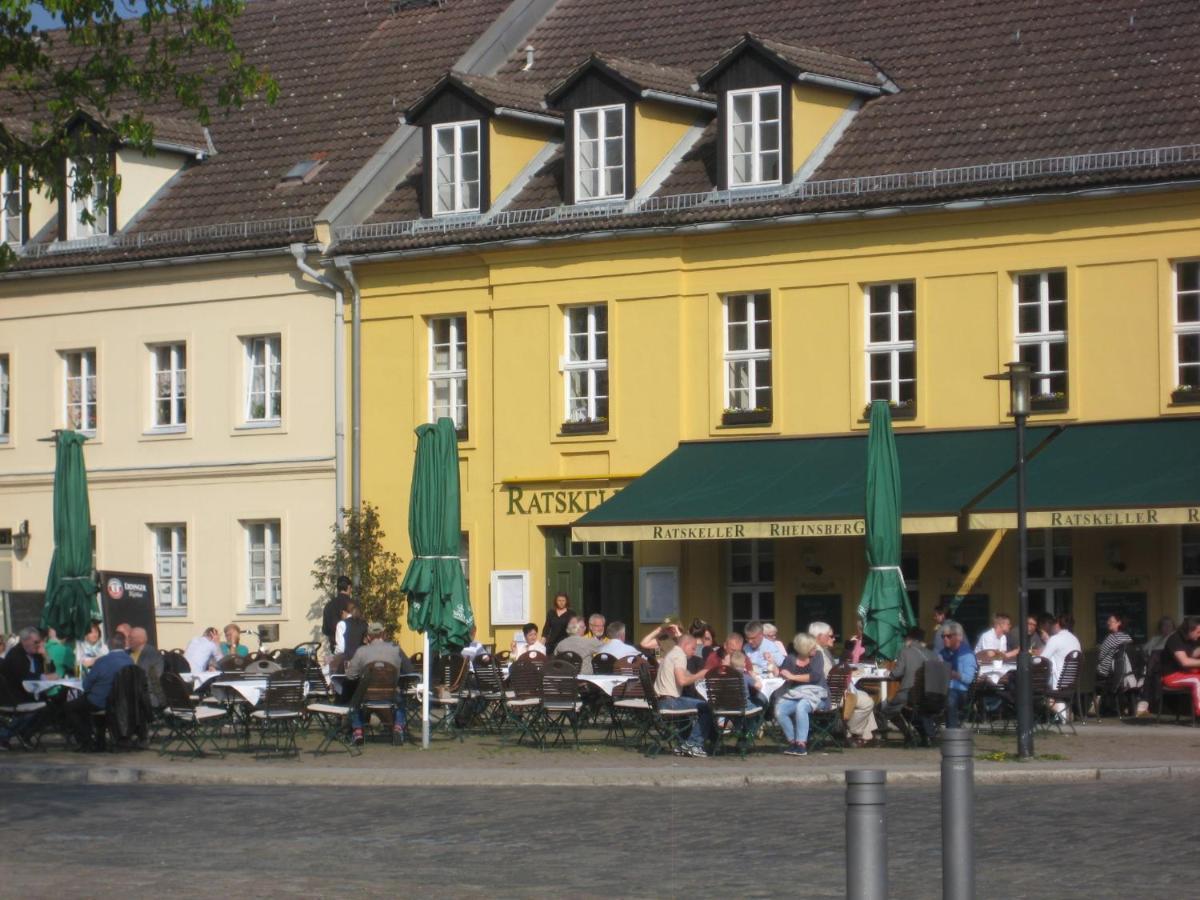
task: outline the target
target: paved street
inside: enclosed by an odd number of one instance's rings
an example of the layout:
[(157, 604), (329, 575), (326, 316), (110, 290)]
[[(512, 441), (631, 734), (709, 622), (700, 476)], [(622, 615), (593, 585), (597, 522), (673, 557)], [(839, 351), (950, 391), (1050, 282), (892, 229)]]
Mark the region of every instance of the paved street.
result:
[[(0, 796), (0, 894), (43, 897), (82, 894), (101, 897), (157, 894), (184, 897), (306, 893), (315, 896), (582, 897), (843, 896), (843, 791), (835, 788), (624, 788), (548, 789), (268, 788), (11, 785)], [(1179, 877), (1192, 849), (1188, 828), (1166, 828), (1167, 810), (1192, 790), (1191, 782), (979, 787), (977, 836), (980, 897), (1111, 897), (1179, 895)], [(940, 897), (939, 811), (937, 787), (895, 787), (888, 793), (892, 897)]]

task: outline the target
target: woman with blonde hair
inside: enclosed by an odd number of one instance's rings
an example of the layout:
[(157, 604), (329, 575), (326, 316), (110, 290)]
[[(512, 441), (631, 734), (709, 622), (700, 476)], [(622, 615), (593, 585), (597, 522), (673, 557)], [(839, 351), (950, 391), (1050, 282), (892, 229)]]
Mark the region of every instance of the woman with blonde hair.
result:
[(783, 695), (776, 701), (775, 716), (789, 745), (784, 751), (785, 755), (806, 756), (810, 713), (828, 706), (828, 691), (826, 687), (824, 659), (816, 640), (807, 633), (799, 633), (793, 640), (794, 653), (788, 655), (778, 672), (785, 682)]

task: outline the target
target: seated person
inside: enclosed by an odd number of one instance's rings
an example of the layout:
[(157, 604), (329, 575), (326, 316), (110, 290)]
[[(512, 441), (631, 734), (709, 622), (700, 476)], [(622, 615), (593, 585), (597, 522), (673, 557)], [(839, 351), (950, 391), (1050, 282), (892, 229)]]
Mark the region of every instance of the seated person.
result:
[(474, 661), (475, 657), (483, 653), (484, 649), (483, 644), (476, 639), (477, 631), (477, 627), (473, 622), (469, 630), (469, 642), (460, 650), (460, 655), (469, 662), (471, 669), (474, 670)]
[[(847, 693), (843, 698), (843, 704), (854, 703), (847, 725), (853, 742), (860, 747), (873, 741), (876, 728), (875, 717), (875, 699), (865, 691), (850, 691), (847, 685)], [(809, 625), (808, 632), (816, 641), (823, 658), (826, 680), (838, 662), (833, 658), (832, 651), (836, 638), (831, 625), (823, 622), (814, 622)], [(846, 643), (841, 662), (847, 662), (847, 655), (853, 656), (853, 648), (862, 646), (860, 641), (853, 638)]]
[(76, 666), (75, 653), (73, 645), (60, 639), (55, 629), (51, 626), (47, 631), (47, 636), (44, 644), (48, 661), (54, 665), (52, 671), (62, 677), (70, 676), (74, 671)]
[(83, 679), (82, 695), (64, 705), (64, 714), (68, 725), (75, 736), (81, 749), (86, 752), (93, 752), (99, 749), (95, 739), (92, 718), (94, 712), (105, 710), (118, 671), (136, 664), (126, 651), (124, 633), (118, 632), (112, 635), (109, 642), (109, 653), (95, 662)]
[(162, 708), (166, 702), (165, 695), (161, 683), (165, 663), (162, 655), (156, 647), (148, 642), (148, 632), (144, 627), (131, 628), (127, 646), (129, 655), (146, 673), (151, 702), (156, 709)]
[(744, 651), (744, 639), (741, 633), (735, 631), (729, 634), (720, 648), (716, 648), (704, 661), (704, 668), (709, 669), (715, 668), (725, 663), (734, 651)]
[[(885, 719), (892, 721), (909, 703), (909, 698), (918, 673), (923, 669), (927, 661), (937, 656), (924, 645), (925, 635), (924, 630), (915, 626), (906, 633), (903, 647), (891, 675), (892, 679), (899, 681), (899, 688), (890, 700), (885, 699), (881, 700), (881, 710)], [(933, 737), (922, 729), (923, 737), (928, 738)]]
[(566, 628), (566, 635), (558, 644), (555, 649), (555, 656), (568, 651), (580, 656), (581, 664), (580, 674), (592, 674), (592, 656), (599, 646), (595, 640), (586, 634), (586, 625), (584, 619), (579, 616), (572, 616), (568, 622)]
[[(359, 679), (366, 668), (373, 662), (386, 662), (395, 667), (399, 675), (410, 675), (414, 673), (414, 668), (410, 659), (398, 646), (387, 639), (385, 626), (379, 622), (370, 622), (367, 628), (366, 641), (346, 664), (346, 678), (348, 682)], [(406, 741), (405, 681), (401, 680), (396, 686), (395, 707), (393, 726), (393, 745), (403, 745)], [(364, 741), (364, 722), (361, 709), (353, 709), (350, 714), (354, 744), (361, 745)]]
[(1111, 614), (1106, 621), (1107, 632), (1098, 649), (1097, 675), (1099, 680), (1105, 681), (1112, 675), (1117, 654), (1124, 645), (1132, 643), (1132, 637), (1124, 631), (1124, 618), (1119, 614)]
[(740, 649), (729, 654), (728, 666), (742, 675), (746, 686), (748, 702), (752, 705), (759, 705), (752, 699), (757, 695), (761, 696), (763, 685), (761, 679), (751, 671), (745, 653)]
[(806, 756), (811, 712), (828, 707), (828, 690), (826, 686), (825, 658), (816, 640), (810, 634), (800, 633), (795, 636), (793, 643), (794, 652), (786, 657), (778, 672), (785, 682), (775, 705), (774, 716), (789, 744), (784, 751), (785, 755)]
[(763, 622), (763, 631), (765, 640), (775, 644), (779, 651), (786, 657), (788, 651), (785, 645), (778, 637), (778, 628), (774, 623)]
[(1030, 614), (1027, 618), (1026, 623), (1026, 628), (1030, 650), (1032, 653), (1036, 654), (1040, 652), (1045, 642), (1038, 627), (1038, 615), (1034, 614)]
[(1193, 713), (1200, 718), (1200, 616), (1190, 615), (1184, 617), (1178, 629), (1166, 640), (1161, 656), (1162, 686), (1174, 689), (1191, 689)]
[(190, 640), (185, 650), (185, 657), (192, 673), (201, 673), (207, 671), (215, 671), (223, 655), (219, 645), (219, 631), (214, 627), (207, 627), (203, 634)]
[(767, 639), (763, 624), (756, 620), (748, 623), (744, 629), (745, 641), (744, 650), (748, 660), (753, 666), (756, 672), (763, 675), (770, 674), (784, 662), (786, 656), (778, 644)]
[(676, 644), (683, 632), (672, 617), (667, 617), (662, 624), (646, 635), (639, 643), (639, 648), (652, 658), (660, 658), (666, 655)]
[(626, 642), (626, 627), (624, 623), (618, 620), (613, 620), (606, 628), (606, 634), (607, 640), (595, 649), (595, 654), (608, 654), (619, 660), (629, 656), (642, 657), (642, 651)]
[(597, 644), (603, 643), (606, 637), (606, 627), (607, 623), (606, 618), (603, 614), (595, 613), (588, 617), (588, 630), (589, 636), (593, 638)]
[(546, 654), (545, 644), (539, 638), (539, 629), (535, 623), (529, 622), (524, 625), (521, 630), (523, 641), (518, 641), (515, 637), (512, 643), (510, 652), (511, 658), (514, 661), (529, 652), (534, 651)]
[(715, 735), (715, 727), (710, 706), (705, 701), (682, 695), (683, 689), (707, 677), (709, 670), (703, 669), (695, 673), (687, 672), (687, 659), (695, 651), (696, 639), (689, 634), (683, 634), (668, 652), (660, 664), (655, 680), (654, 688), (657, 695), (659, 708), (667, 710), (696, 709), (698, 714), (691, 722), (689, 733), (679, 749), (681, 754), (699, 758), (708, 756), (702, 743)]
[(239, 626), (233, 623), (229, 623), (224, 629), (225, 641), (221, 643), (220, 648), (222, 655), (248, 656), (249, 652), (248, 647), (240, 642), (241, 630)]
[[(10, 694), (21, 703), (34, 703), (36, 699), (23, 685), (24, 681), (58, 677), (53, 675), (47, 675), (45, 669), (47, 660), (41, 633), (37, 627), (27, 626), (17, 633), (18, 642), (12, 645), (0, 663), (0, 676), (6, 681)], [(35, 712), (17, 715), (12, 719), (7, 728), (0, 727), (0, 745), (8, 746), (13, 738), (25, 745), (47, 723), (48, 711), (43, 707)]]
[(108, 652), (108, 647), (102, 637), (100, 622), (93, 620), (83, 638), (76, 643), (75, 654), (76, 660), (82, 674), (94, 664), (94, 662)]
[(948, 621), (942, 626), (943, 651), (939, 654), (950, 670), (950, 681), (946, 704), (947, 728), (961, 728), (961, 716), (971, 686), (975, 680), (978, 664), (974, 654), (966, 641), (963, 627), (958, 622)]
[(1019, 648), (1009, 650), (1008, 637), (1011, 630), (1011, 618), (1007, 613), (999, 612), (994, 615), (992, 627), (984, 631), (980, 636), (974, 648), (977, 658), (982, 661), (989, 661), (997, 659), (1013, 659), (1019, 654)]

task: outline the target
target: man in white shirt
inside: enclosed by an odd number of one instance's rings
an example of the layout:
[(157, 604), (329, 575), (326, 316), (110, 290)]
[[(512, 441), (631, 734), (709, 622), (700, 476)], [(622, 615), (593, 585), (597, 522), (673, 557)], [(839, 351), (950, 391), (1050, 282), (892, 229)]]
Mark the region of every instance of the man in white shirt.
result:
[(988, 653), (990, 658), (1014, 658), (1019, 652), (1019, 647), (1011, 651), (1008, 646), (1008, 635), (1011, 630), (1011, 618), (1007, 613), (999, 612), (994, 615), (992, 628), (985, 630), (979, 637), (974, 649), (977, 656), (982, 653)]
[(608, 654), (618, 659), (630, 656), (642, 656), (641, 650), (625, 642), (626, 628), (625, 623), (618, 621), (613, 621), (606, 628), (606, 634), (607, 640), (595, 650), (596, 654)]
[[(1057, 618), (1052, 634), (1039, 654), (1051, 662), (1052, 669), (1050, 683), (1051, 689), (1057, 689), (1065, 658), (1073, 651), (1081, 651), (1081, 644), (1072, 631), (1074, 620), (1070, 614), (1063, 614)], [(1054, 705), (1057, 712), (1064, 704), (1058, 703)]]
[(219, 645), (220, 632), (214, 627), (208, 627), (203, 634), (190, 640), (185, 650), (184, 654), (192, 673), (201, 673), (216, 669), (218, 663), (222, 656)]

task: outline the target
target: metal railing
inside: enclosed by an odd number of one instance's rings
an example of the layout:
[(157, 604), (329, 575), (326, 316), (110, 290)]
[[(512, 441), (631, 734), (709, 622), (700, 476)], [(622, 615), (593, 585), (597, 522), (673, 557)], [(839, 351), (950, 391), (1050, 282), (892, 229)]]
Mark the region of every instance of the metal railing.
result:
[(112, 235), (98, 235), (84, 239), (37, 244), (27, 244), (20, 249), (20, 256), (34, 258), (50, 255), (112, 249), (136, 249), (168, 245), (180, 245), (219, 240), (244, 239), (273, 234), (287, 235), (303, 232), (311, 234), (315, 221), (313, 216), (293, 216), (267, 220), (212, 224), (157, 231), (142, 231)]
[(775, 200), (801, 200), (855, 196), (1005, 182), (1117, 170), (1133, 170), (1200, 162), (1200, 143), (1154, 148), (1120, 150), (856, 177), (823, 180), (757, 188), (653, 196), (620, 203), (583, 204), (512, 210), (491, 214), (476, 214), (343, 226), (334, 230), (338, 241), (366, 240), (483, 229), (500, 229), (556, 222), (672, 213), (718, 206), (731, 207)]

